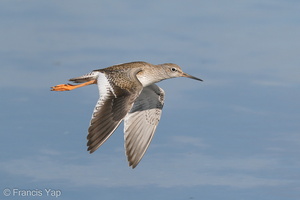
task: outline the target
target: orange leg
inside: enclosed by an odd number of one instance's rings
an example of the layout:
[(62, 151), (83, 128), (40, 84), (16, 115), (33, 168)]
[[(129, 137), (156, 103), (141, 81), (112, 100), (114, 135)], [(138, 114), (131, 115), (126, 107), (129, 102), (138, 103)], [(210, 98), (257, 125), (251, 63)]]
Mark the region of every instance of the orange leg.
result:
[(62, 84), (51, 87), (51, 91), (67, 91), (75, 89), (81, 87), (86, 86), (92, 84), (96, 84), (97, 82), (97, 80), (93, 80), (80, 84), (76, 85), (68, 84)]

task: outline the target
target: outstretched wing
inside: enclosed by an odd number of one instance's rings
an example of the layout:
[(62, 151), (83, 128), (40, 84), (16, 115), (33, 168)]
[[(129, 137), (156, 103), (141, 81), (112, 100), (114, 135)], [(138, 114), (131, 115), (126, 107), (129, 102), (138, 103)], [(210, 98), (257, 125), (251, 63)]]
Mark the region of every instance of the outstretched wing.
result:
[(131, 84), (135, 84), (135, 90), (129, 90), (116, 84), (108, 78), (110, 76), (101, 71), (97, 80), (100, 96), (100, 97), (94, 109), (94, 110), (88, 131), (88, 137), (87, 135), (88, 142), (87, 144), (89, 152), (92, 153), (96, 150), (108, 139), (118, 126), (132, 107), (133, 103), (140, 93), (142, 89), (142, 85), (137, 79), (135, 74), (132, 76), (137, 80)]
[(130, 111), (126, 116), (124, 120), (124, 135), (126, 154), (128, 159), (129, 165), (135, 168), (138, 164), (142, 158), (146, 151), (153, 137), (161, 116), (164, 100), (164, 91), (156, 85), (153, 84), (144, 88), (139, 96), (135, 101), (133, 106)]

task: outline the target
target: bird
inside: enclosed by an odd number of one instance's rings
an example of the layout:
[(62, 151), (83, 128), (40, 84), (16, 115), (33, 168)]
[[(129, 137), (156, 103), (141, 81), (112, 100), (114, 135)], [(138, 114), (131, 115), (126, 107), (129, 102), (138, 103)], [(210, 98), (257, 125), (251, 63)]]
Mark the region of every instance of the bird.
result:
[(161, 117), (165, 94), (164, 90), (156, 85), (157, 82), (167, 79), (179, 77), (185, 77), (201, 81), (203, 80), (185, 73), (177, 64), (169, 63), (160, 64), (156, 65), (140, 61), (135, 61), (111, 66), (106, 68), (94, 70), (87, 74), (74, 78), (68, 79), (78, 85), (69, 84), (61, 84), (51, 87), (51, 91), (68, 91), (88, 85), (97, 84), (99, 91), (99, 98), (94, 108), (90, 123), (88, 130), (87, 143), (89, 153), (95, 152), (114, 132), (123, 120), (124, 122), (124, 145), (129, 167), (135, 168), (140, 162), (149, 146)]

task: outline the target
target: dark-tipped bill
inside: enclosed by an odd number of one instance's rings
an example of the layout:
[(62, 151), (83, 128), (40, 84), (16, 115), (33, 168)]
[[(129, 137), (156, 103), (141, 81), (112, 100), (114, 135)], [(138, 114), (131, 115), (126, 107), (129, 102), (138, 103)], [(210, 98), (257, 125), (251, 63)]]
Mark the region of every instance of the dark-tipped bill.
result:
[(182, 76), (185, 77), (193, 79), (200, 81), (204, 81), (202, 79), (192, 76), (186, 73), (183, 73)]

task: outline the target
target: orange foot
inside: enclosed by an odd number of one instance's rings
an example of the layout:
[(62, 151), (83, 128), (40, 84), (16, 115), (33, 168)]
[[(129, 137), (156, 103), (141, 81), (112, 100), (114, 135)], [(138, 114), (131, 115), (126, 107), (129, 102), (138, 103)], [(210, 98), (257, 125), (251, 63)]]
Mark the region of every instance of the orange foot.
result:
[(66, 84), (61, 84), (59, 85), (58, 85), (51, 87), (51, 91), (67, 91), (72, 90), (76, 88), (76, 85)]
[(76, 85), (68, 84), (62, 84), (51, 87), (51, 91), (67, 91), (75, 89), (81, 87), (86, 86), (92, 84), (96, 84), (97, 82), (97, 80), (93, 80), (80, 84)]

